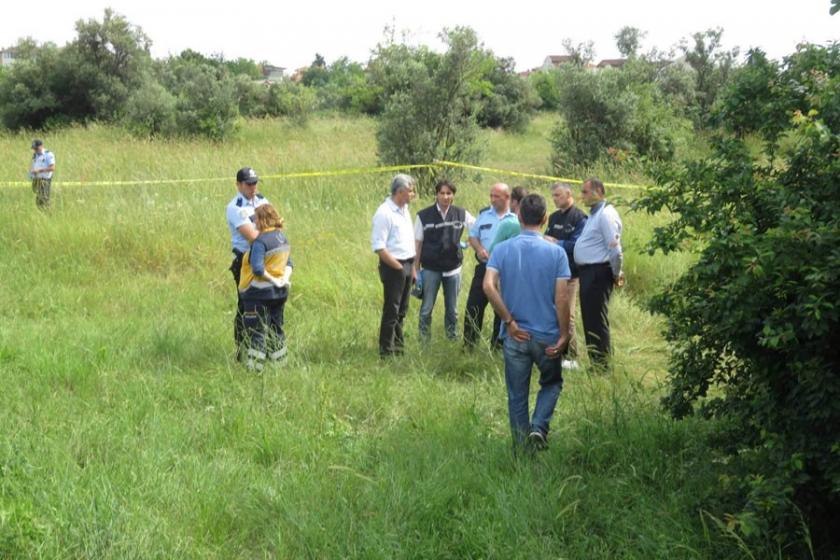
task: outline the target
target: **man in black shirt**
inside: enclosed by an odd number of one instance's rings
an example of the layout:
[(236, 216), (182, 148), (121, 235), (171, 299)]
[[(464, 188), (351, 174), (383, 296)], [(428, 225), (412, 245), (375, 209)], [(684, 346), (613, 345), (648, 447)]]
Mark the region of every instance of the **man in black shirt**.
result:
[(571, 279), (567, 282), (568, 296), (570, 311), (570, 338), (566, 354), (568, 358), (563, 364), (563, 369), (574, 369), (578, 368), (575, 329), (575, 305), (578, 288), (578, 271), (573, 258), (575, 243), (583, 230), (587, 217), (585, 213), (575, 205), (570, 187), (564, 183), (556, 183), (551, 187), (552, 197), (557, 210), (550, 215), (545, 235), (550, 241), (557, 243), (564, 248), (568, 256), (571, 272)]

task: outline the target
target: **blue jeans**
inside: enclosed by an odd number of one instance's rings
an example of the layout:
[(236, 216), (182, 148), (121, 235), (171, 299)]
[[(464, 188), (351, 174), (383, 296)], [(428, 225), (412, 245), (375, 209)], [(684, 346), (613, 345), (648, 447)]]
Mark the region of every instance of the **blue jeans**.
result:
[[(563, 385), (561, 362), (560, 358), (549, 358), (545, 353), (546, 345), (533, 339), (526, 342), (519, 342), (508, 336), (504, 340), (503, 350), (505, 365), (505, 376), (508, 395), (509, 415), (514, 447), (523, 445), (528, 434), (533, 431), (538, 431), (545, 435), (549, 433), (549, 424)], [(529, 419), (528, 405), (532, 365), (536, 365), (540, 373), (539, 383), (540, 387), (536, 400), (533, 416)]]
[(446, 336), (451, 340), (456, 338), (457, 310), (457, 300), (460, 289), (461, 276), (460, 272), (455, 275), (444, 277), (442, 272), (423, 269), (423, 296), (419, 316), (419, 332), (422, 337), (428, 339), (430, 335), (430, 326), (434, 307), (439, 287), (443, 285), (445, 312), (445, 328)]

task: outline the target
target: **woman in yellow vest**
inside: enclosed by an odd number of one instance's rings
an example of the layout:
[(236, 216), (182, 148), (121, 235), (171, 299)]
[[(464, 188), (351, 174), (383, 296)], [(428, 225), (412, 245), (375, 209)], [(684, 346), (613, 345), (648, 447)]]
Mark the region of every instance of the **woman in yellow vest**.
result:
[(262, 371), (267, 359), (274, 361), (280, 360), (286, 355), (285, 334), (283, 329), (284, 319), (284, 307), (288, 297), (292, 267), (289, 242), (282, 230), (284, 221), (271, 204), (265, 204), (256, 208), (254, 216), (259, 235), (243, 258), (240, 278), (239, 289), (244, 308), (243, 317), (246, 331), (245, 344), (247, 344), (246, 364), (249, 369)]

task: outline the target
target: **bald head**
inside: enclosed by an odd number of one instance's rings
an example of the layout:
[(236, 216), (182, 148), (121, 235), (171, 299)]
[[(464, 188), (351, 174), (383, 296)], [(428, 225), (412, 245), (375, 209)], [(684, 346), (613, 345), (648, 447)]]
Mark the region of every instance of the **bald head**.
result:
[(511, 189), (506, 183), (496, 183), (491, 187), (490, 197), (491, 205), (497, 213), (500, 213), (508, 211), (510, 206), (510, 201)]

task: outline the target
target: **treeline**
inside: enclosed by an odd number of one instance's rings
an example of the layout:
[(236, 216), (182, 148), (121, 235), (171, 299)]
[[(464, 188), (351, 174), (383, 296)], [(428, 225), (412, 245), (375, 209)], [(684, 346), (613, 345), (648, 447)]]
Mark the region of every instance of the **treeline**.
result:
[[(377, 45), (366, 65), (341, 58), (328, 64), (319, 54), (297, 82), (286, 78), (269, 84), (263, 79), (262, 64), (247, 59), (227, 60), (220, 56), (209, 57), (190, 50), (158, 61), (150, 56), (151, 40), (142, 30), (108, 8), (102, 20), (77, 21), (75, 39), (64, 47), (24, 39), (16, 47), (17, 62), (0, 73), (0, 124), (9, 129), (48, 129), (75, 123), (104, 122), (122, 124), (138, 135), (159, 136), (198, 135), (221, 141), (235, 132), (239, 117), (288, 117), (303, 123), (313, 112), (324, 110), (394, 117), (397, 110), (416, 114), (409, 106), (414, 102), (433, 103), (425, 109), (448, 112), (460, 135), (473, 126), (523, 131), (536, 110), (557, 111), (564, 117), (552, 137), (556, 152), (555, 165), (592, 162), (600, 158), (625, 158), (636, 154), (664, 159), (673, 154), (675, 139), (689, 128), (706, 126), (717, 93), (729, 79), (736, 55), (720, 47), (721, 30), (699, 33), (678, 47), (678, 53), (667, 55), (656, 50), (638, 55), (643, 32), (625, 27), (615, 37), (628, 62), (622, 68), (594, 71), (588, 65), (594, 55), (592, 44), (563, 44), (573, 61), (556, 69), (535, 71), (527, 77), (516, 74), (513, 59), (498, 57), (483, 46), (470, 28), (445, 29), (441, 35), (450, 50), (439, 54), (424, 46), (408, 46), (390, 37)], [(420, 157), (412, 147), (403, 147), (398, 155), (414, 160)], [(436, 145), (439, 137), (417, 142)], [(469, 145), (469, 138), (455, 143)]]
[[(189, 50), (159, 61), (150, 56), (151, 39), (139, 28), (108, 8), (102, 21), (92, 20), (76, 22), (77, 37), (63, 48), (24, 39), (16, 47), (16, 62), (0, 74), (0, 122), (8, 129), (33, 129), (54, 128), (73, 123), (103, 122), (123, 124), (137, 134), (156, 136), (196, 135), (222, 141), (234, 132), (238, 117), (290, 117), (302, 123), (317, 110), (335, 110), (376, 115), (384, 113), (389, 100), (416, 85), (416, 72), (436, 66), (441, 56), (426, 48), (410, 48), (392, 41), (378, 46), (367, 66), (342, 58), (328, 65), (319, 54), (299, 82), (284, 79), (271, 83), (263, 79), (262, 65), (248, 59), (224, 60), (221, 56), (211, 57)], [(482, 70), (470, 78), (469, 88), (481, 102), (480, 123), (485, 126), (522, 130), (539, 103), (531, 88), (516, 75), (512, 59), (498, 58), (475, 43), (470, 55)]]

